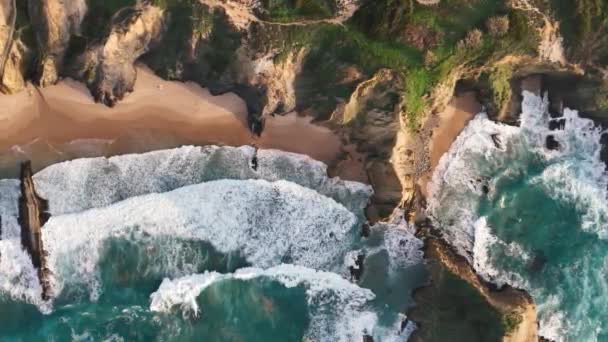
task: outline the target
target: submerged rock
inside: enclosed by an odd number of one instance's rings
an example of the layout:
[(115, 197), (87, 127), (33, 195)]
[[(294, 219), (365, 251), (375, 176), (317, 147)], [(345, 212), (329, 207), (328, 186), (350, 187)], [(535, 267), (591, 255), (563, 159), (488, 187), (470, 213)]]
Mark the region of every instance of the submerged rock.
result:
[(560, 146), (559, 142), (556, 139), (553, 135), (548, 135), (546, 138), (546, 140), (545, 145), (547, 149), (552, 150), (559, 150)]

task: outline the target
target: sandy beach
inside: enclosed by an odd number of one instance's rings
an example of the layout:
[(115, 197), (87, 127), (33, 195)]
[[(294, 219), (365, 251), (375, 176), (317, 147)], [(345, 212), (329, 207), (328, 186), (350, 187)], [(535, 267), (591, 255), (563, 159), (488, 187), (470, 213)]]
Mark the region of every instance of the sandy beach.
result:
[(144, 66), (138, 66), (138, 75), (134, 91), (112, 109), (95, 103), (84, 84), (68, 79), (39, 91), (30, 84), (26, 90), (14, 95), (0, 95), (0, 169), (14, 168), (17, 160), (31, 158), (34, 162), (34, 168), (38, 169), (56, 161), (86, 156), (109, 155), (143, 152), (156, 149), (174, 147), (186, 144), (217, 144), (237, 146), (253, 143), (262, 148), (274, 148), (305, 154), (330, 164), (340, 154), (341, 141), (329, 129), (312, 124), (309, 118), (299, 116), (294, 113), (268, 118), (264, 132), (261, 137), (253, 137), (246, 125), (247, 110), (244, 101), (233, 93), (213, 97), (207, 90), (191, 82), (176, 82), (162, 80)]
[(426, 197), (428, 192), (427, 187), (428, 183), (431, 179), (433, 173), (441, 158), (450, 148), (452, 144), (471, 119), (482, 110), (481, 104), (477, 101), (475, 92), (466, 92), (453, 97), (444, 111), (438, 114), (438, 124), (434, 130), (429, 143), (429, 149), (431, 169), (418, 181), (422, 194)]

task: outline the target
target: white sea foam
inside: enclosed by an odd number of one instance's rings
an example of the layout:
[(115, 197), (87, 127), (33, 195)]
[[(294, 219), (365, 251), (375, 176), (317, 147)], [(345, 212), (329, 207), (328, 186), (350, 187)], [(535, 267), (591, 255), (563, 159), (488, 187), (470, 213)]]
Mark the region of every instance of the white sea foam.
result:
[[(485, 218), (477, 216), (480, 202), (484, 196), (496, 201), (502, 209), (509, 205), (494, 189), (499, 180), (520, 178), (528, 164), (543, 165), (543, 171), (529, 181), (529, 186), (540, 186), (551, 198), (575, 206), (582, 215), (582, 229), (596, 234), (603, 239), (608, 238), (608, 179), (604, 164), (600, 159), (600, 138), (605, 132), (588, 119), (580, 118), (576, 111), (566, 109), (561, 118), (552, 119), (548, 112), (548, 99), (524, 91), (519, 127), (509, 126), (493, 122), (481, 113), (469, 123), (446, 154), (442, 157), (429, 185), (429, 200), (428, 211), (437, 226), (441, 228), (445, 236), (484, 278), (499, 284), (506, 283), (527, 289), (537, 298), (546, 298), (547, 294), (533, 288), (524, 275), (497, 268), (491, 251), (498, 250), (525, 266), (531, 261), (530, 252), (515, 242), (506, 243), (494, 235)], [(558, 310), (562, 298), (561, 294), (553, 298), (557, 303), (539, 303), (540, 334), (558, 341), (564, 339), (566, 315)], [(550, 150), (544, 145), (549, 134), (560, 144), (558, 150)], [(549, 123), (558, 120), (563, 121), (563, 129), (549, 130)]]
[(197, 313), (199, 309), (195, 299), (207, 288), (211, 285), (223, 281), (229, 281), (235, 279), (251, 281), (260, 278), (266, 278), (279, 282), (288, 288), (299, 287), (305, 288), (310, 314), (311, 322), (305, 338), (311, 341), (342, 341), (346, 342), (363, 340), (363, 331), (373, 335), (378, 321), (377, 314), (369, 309), (369, 302), (376, 297), (370, 290), (362, 288), (333, 273), (319, 271), (295, 265), (282, 264), (268, 269), (250, 268), (239, 269), (234, 274), (221, 274), (213, 272), (196, 275), (192, 275), (173, 280), (165, 279), (156, 292), (151, 295), (151, 303), (150, 307), (151, 311), (169, 312), (174, 308)]
[(20, 238), (20, 228), (18, 222), (18, 201), (20, 194), (20, 184), (18, 180), (0, 180), (0, 230), (2, 233), (0, 239), (9, 239)]
[(372, 228), (383, 231), (384, 242), (381, 249), (385, 249), (388, 254), (389, 260), (389, 269), (394, 272), (398, 269), (403, 269), (421, 263), (425, 254), (422, 250), (424, 243), (413, 235), (406, 227), (409, 226), (406, 222), (405, 224), (379, 223)]
[(286, 181), (268, 182), (260, 180), (221, 180), (184, 187), (170, 192), (139, 196), (102, 208), (89, 210), (79, 213), (52, 217), (43, 228), (43, 242), (49, 254), (48, 261), (54, 275), (54, 293), (60, 292), (66, 279), (88, 282), (94, 296), (97, 283), (96, 268), (103, 241), (111, 237), (121, 237), (130, 238), (135, 235), (169, 236), (173, 238), (207, 241), (223, 254), (238, 251), (255, 267), (268, 267), (279, 264), (286, 258), (297, 264), (320, 269), (328, 269), (340, 260), (353, 242), (357, 220), (355, 216), (340, 204), (311, 190)]
[(39, 282), (37, 273), (32, 264), (29, 254), (22, 248), (20, 239), (0, 240), (0, 296), (6, 296), (11, 299), (17, 301), (21, 301), (38, 306), (41, 311), (46, 313), (51, 311), (50, 303), (46, 303), (41, 300), (42, 289)]
[(315, 190), (343, 204), (353, 212), (361, 216), (371, 194), (371, 187), (360, 183), (345, 181), (327, 176), (327, 166), (306, 156), (274, 150), (258, 150), (257, 155), (258, 168), (254, 170), (250, 165), (256, 150), (251, 146), (233, 147), (208, 146), (204, 147), (185, 146), (180, 148), (105, 158), (85, 158), (53, 165), (36, 174), (34, 178), (37, 189), (41, 196), (49, 200), (51, 214), (56, 215), (78, 212), (88, 209), (106, 206), (131, 197), (152, 193), (160, 193), (173, 190), (184, 186), (220, 179), (264, 179), (270, 181), (287, 180)]

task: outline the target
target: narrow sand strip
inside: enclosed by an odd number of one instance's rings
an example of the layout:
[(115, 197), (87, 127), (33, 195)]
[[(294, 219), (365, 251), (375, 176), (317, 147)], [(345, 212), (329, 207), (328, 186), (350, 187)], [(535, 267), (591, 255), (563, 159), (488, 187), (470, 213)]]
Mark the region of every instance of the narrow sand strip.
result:
[(475, 92), (467, 92), (453, 97), (444, 111), (439, 114), (438, 126), (433, 131), (429, 146), (431, 168), (425, 175), (421, 177), (418, 183), (422, 193), (426, 198), (427, 194), (427, 186), (438, 163), (441, 158), (450, 148), (452, 144), (471, 119), (482, 110), (481, 106), (477, 100)]
[[(82, 83), (66, 79), (53, 86), (41, 90), (42, 97), (32, 85), (22, 92), (14, 95), (0, 95), (0, 165), (14, 165), (16, 160), (34, 157), (46, 164), (59, 160), (80, 157), (78, 149), (73, 149), (67, 157), (63, 150), (52, 151), (73, 141), (96, 141), (100, 139), (111, 142), (110, 148), (104, 155), (138, 152), (187, 144), (222, 144), (235, 146), (253, 144), (263, 148), (274, 148), (305, 154), (330, 164), (338, 155), (341, 148), (340, 140), (328, 129), (310, 123), (310, 119), (293, 114), (268, 118), (262, 137), (253, 137), (246, 125), (247, 110), (244, 101), (233, 93), (213, 97), (208, 91), (191, 82), (175, 82), (162, 80), (145, 67), (140, 65), (134, 91), (113, 108), (94, 103), (88, 90)], [(91, 157), (92, 151), (88, 146), (82, 154)], [(35, 167), (45, 166), (38, 163)]]

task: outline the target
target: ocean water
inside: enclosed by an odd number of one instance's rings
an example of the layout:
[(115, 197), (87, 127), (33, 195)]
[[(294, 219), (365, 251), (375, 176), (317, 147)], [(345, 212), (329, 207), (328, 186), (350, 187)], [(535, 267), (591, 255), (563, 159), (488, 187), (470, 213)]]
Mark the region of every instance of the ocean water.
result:
[[(364, 335), (373, 336), (376, 341), (405, 341), (416, 326), (403, 315), (412, 304), (411, 292), (426, 281), (426, 272), (422, 262), (422, 242), (414, 237), (412, 227), (396, 215), (394, 221), (375, 225), (369, 237), (362, 237), (363, 211), (372, 193), (369, 186), (327, 177), (326, 166), (305, 156), (275, 151), (212, 146), (203, 148), (191, 147), (109, 158), (84, 159), (52, 165), (33, 176), (39, 193), (49, 200), (52, 217), (43, 228), (43, 240), (51, 273), (51, 300), (43, 302), (36, 271), (20, 245), (20, 229), (17, 223), (19, 180), (0, 180), (0, 214), (2, 226), (0, 245), (0, 341), (362, 341)], [(360, 281), (352, 279), (349, 268), (365, 268)], [(362, 266), (356, 262), (360, 255), (366, 255)]]
[[(608, 341), (608, 324), (605, 319), (608, 309), (608, 177), (604, 163), (600, 159), (602, 127), (596, 127), (591, 120), (580, 118), (575, 110), (566, 109), (562, 118), (549, 115), (547, 99), (525, 91), (519, 128), (495, 123), (481, 113), (471, 121), (447, 154), (441, 160), (430, 186), (431, 195), (428, 210), (435, 224), (485, 279), (500, 284), (509, 284), (528, 290), (538, 306), (541, 335), (556, 341)], [(558, 150), (550, 150), (545, 146), (549, 134), (560, 144)]]

